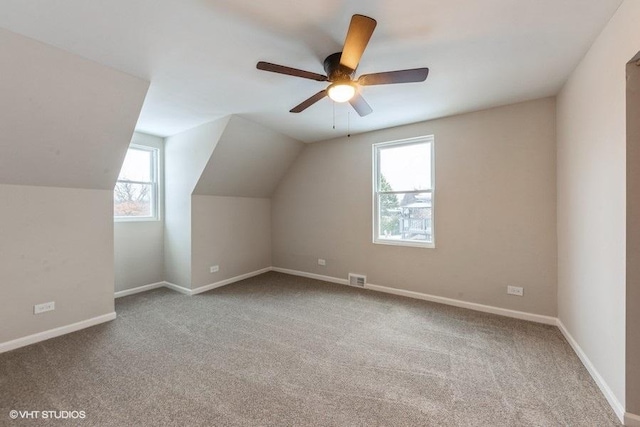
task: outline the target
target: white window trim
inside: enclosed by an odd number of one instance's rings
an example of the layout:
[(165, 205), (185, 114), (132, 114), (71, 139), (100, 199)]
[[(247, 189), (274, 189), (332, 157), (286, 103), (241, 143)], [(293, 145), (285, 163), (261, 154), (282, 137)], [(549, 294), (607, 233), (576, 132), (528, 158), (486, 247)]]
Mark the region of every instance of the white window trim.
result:
[(152, 169), (153, 176), (151, 182), (124, 180), (117, 179), (116, 186), (118, 182), (126, 182), (136, 184), (152, 185), (153, 198), (152, 209), (153, 215), (149, 216), (114, 216), (114, 222), (148, 222), (161, 221), (160, 208), (160, 163), (161, 150), (156, 147), (138, 144), (130, 144), (127, 150), (127, 153), (130, 148), (147, 151), (152, 153), (153, 171)]
[[(372, 180), (373, 198), (373, 228), (372, 232), (374, 244), (413, 247), (431, 249), (435, 249), (436, 237), (436, 216), (435, 201), (436, 197), (435, 168), (435, 143), (434, 134), (417, 137), (372, 144), (373, 174)], [(396, 145), (409, 145), (419, 143), (430, 143), (431, 155), (431, 190), (420, 190), (389, 192), (385, 192), (385, 194), (394, 193), (431, 193), (432, 197), (431, 217), (432, 219), (432, 242), (421, 242), (402, 240), (383, 239), (378, 236), (379, 220), (379, 210), (378, 177), (380, 157), (379, 152), (380, 148), (383, 148)]]

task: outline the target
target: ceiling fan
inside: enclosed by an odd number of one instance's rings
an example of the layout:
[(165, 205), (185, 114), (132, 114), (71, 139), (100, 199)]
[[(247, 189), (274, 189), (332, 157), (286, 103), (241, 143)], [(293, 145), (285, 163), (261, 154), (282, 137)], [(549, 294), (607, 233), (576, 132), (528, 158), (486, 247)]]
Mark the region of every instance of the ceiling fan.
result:
[(300, 113), (326, 96), (337, 102), (349, 102), (360, 116), (365, 116), (371, 113), (372, 109), (359, 93), (359, 86), (391, 84), (417, 82), (425, 81), (429, 72), (429, 68), (418, 68), (361, 75), (357, 80), (353, 80), (353, 76), (363, 53), (372, 35), (377, 23), (373, 18), (357, 14), (352, 17), (342, 51), (329, 55), (324, 61), (324, 69), (327, 75), (323, 75), (289, 67), (261, 61), (257, 63), (257, 69), (319, 81), (327, 81), (331, 83), (328, 87), (315, 94), (289, 111), (293, 113)]

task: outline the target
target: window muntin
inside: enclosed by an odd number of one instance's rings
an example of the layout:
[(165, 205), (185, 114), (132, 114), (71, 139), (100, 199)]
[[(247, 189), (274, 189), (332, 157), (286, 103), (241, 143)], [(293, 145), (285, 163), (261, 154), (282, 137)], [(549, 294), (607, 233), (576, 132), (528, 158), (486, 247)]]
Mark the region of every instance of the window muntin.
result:
[(114, 190), (114, 219), (119, 220), (154, 220), (158, 218), (158, 149), (149, 147), (131, 145), (128, 150)]
[(374, 243), (391, 244), (434, 248), (434, 136), (427, 136), (373, 145), (374, 171), (374, 222), (373, 239)]

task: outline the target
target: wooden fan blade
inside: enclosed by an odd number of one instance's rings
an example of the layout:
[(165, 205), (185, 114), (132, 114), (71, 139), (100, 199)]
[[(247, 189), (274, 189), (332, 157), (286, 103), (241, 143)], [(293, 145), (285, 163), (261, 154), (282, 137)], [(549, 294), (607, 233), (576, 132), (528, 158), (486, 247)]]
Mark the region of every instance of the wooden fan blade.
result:
[(429, 68), (418, 68), (416, 69), (401, 70), (395, 71), (369, 74), (360, 76), (358, 80), (358, 84), (363, 85), (371, 85), (394, 84), (400, 83), (421, 82), (426, 80), (429, 72)]
[(291, 113), (299, 113), (303, 111), (315, 103), (327, 96), (327, 92), (326, 89), (317, 93), (290, 110)]
[(326, 76), (314, 73), (285, 66), (270, 63), (262, 61), (258, 62), (256, 67), (261, 70), (304, 78), (319, 81), (327, 81), (328, 79)]
[(352, 17), (345, 41), (340, 60), (340, 64), (352, 70), (356, 69), (359, 63), (363, 53), (372, 35), (377, 23), (375, 19), (357, 14)]
[(363, 117), (369, 114), (373, 111), (369, 105), (359, 93), (356, 93), (352, 99), (348, 101), (351, 105), (361, 117)]

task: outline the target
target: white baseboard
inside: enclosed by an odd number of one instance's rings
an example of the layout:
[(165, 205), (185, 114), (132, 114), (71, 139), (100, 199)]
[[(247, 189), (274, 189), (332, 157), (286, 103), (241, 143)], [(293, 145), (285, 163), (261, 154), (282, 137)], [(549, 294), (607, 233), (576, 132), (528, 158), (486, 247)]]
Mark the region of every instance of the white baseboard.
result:
[(170, 289), (174, 290), (183, 294), (191, 296), (224, 286), (249, 278), (271, 271), (272, 269), (271, 267), (267, 267), (262, 269), (247, 273), (227, 279), (192, 289), (187, 288), (168, 282), (162, 282), (164, 286)]
[[(582, 349), (566, 328), (560, 319), (557, 319), (557, 325), (560, 330), (575, 352), (589, 373), (596, 383), (621, 422), (625, 422), (626, 420), (625, 411), (623, 405), (618, 400), (610, 388)], [(632, 424), (624, 423), (627, 426), (640, 426), (640, 424)], [(640, 421), (639, 417), (636, 421)]]
[(428, 301), (488, 313), (550, 325), (556, 325), (556, 318), (554, 317), (491, 306), (470, 302), (411, 291), (370, 284), (364, 284), (366, 289)]
[(6, 352), (63, 335), (113, 320), (116, 318), (116, 313), (112, 312), (104, 315), (99, 316), (64, 326), (59, 327), (6, 342), (0, 344), (0, 353)]
[[(382, 286), (371, 284), (365, 284), (364, 289), (392, 294), (454, 306), (514, 318), (552, 325), (556, 325), (556, 318), (547, 316), (507, 309), (443, 297), (417, 292)], [(349, 285), (348, 280), (334, 277), (276, 267), (272, 267), (273, 271), (340, 284)]]
[(158, 282), (133, 288), (121, 291), (114, 292), (114, 296), (116, 299), (119, 298), (135, 294), (158, 288), (165, 286), (165, 282)]
[(300, 271), (276, 267), (272, 267), (271, 270), (282, 273), (292, 275), (314, 279), (339, 284), (348, 285), (349, 283), (347, 279), (342, 279), (334, 277), (317, 274), (304, 272)]
[(196, 288), (191, 290), (191, 295), (195, 295), (201, 293), (243, 280), (271, 271), (272, 269), (270, 266), (265, 268), (248, 273), (237, 276), (207, 285)]
[(633, 414), (629, 413), (625, 413), (624, 418), (624, 425), (628, 427), (640, 427), (640, 416), (638, 415)]
[(164, 286), (168, 288), (183, 294), (190, 296), (192, 295), (192, 290), (166, 281), (165, 280), (164, 285)]

